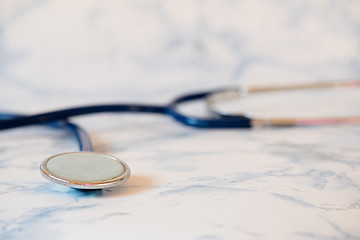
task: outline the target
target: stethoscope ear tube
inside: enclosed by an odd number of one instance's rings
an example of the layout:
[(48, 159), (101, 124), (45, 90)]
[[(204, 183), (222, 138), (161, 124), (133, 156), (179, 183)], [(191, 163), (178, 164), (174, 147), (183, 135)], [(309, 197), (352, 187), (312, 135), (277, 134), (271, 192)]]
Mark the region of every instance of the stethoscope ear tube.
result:
[(248, 95), (265, 93), (268, 92), (279, 92), (299, 90), (324, 89), (327, 88), (341, 88), (348, 87), (346, 88), (360, 87), (360, 80), (349, 80), (347, 81), (333, 81), (296, 84), (263, 86), (249, 87), (242, 86), (238, 87), (227, 88), (215, 91), (206, 96), (206, 103), (210, 112), (222, 118), (222, 120), (227, 119), (232, 119), (236, 121), (240, 121), (244, 118), (248, 118), (250, 122), (251, 127), (262, 127), (267, 126), (278, 127), (282, 127), (306, 125), (339, 124), (344, 123), (349, 124), (360, 123), (360, 116), (336, 117), (309, 117), (305, 118), (287, 117), (252, 117), (247, 114), (243, 113), (230, 112), (222, 110), (216, 108), (217, 103), (224, 102), (235, 99), (247, 97)]

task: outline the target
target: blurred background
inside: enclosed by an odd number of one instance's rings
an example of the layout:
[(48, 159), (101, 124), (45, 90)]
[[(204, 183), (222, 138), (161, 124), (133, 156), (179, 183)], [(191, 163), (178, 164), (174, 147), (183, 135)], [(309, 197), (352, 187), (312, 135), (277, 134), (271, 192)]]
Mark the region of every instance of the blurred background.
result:
[(57, 1), (51, 0), (0, 0), (0, 109), (31, 112), (78, 104), (126, 101), (164, 103), (185, 92), (239, 84), (277, 83), (356, 78), (360, 75), (360, 0), (316, 0), (294, 1), (275, 0), (267, 1), (218, 0), (176, 1), (148, 0), (99, 1), (95, 0)]

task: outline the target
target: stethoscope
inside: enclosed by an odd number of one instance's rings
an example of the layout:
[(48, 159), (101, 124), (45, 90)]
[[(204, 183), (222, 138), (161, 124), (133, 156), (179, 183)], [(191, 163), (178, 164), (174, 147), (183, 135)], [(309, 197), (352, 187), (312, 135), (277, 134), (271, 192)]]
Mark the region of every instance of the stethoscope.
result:
[[(0, 130), (37, 124), (45, 124), (50, 127), (65, 129), (71, 132), (75, 137), (79, 146), (79, 152), (72, 152), (57, 154), (46, 159), (41, 163), (40, 168), (41, 174), (47, 179), (55, 183), (78, 189), (102, 189), (117, 186), (128, 179), (131, 171), (128, 165), (123, 161), (115, 157), (106, 154), (94, 152), (91, 141), (88, 135), (82, 128), (68, 120), (71, 117), (88, 114), (112, 112), (153, 113), (170, 116), (178, 122), (189, 126), (201, 128), (247, 128), (269, 126), (286, 126), (309, 125), (336, 123), (360, 123), (360, 116), (355, 116), (336, 118), (310, 118), (306, 119), (286, 118), (266, 118), (252, 117), (245, 113), (230, 113), (225, 111), (221, 111), (216, 108), (217, 103), (230, 100), (236, 98), (242, 98), (252, 94), (257, 94), (266, 92), (300, 90), (323, 88), (352, 87), (360, 87), (360, 81), (343, 81), (339, 82), (325, 82), (295, 85), (269, 86), (247, 87), (243, 86), (226, 88), (184, 95), (175, 99), (167, 105), (118, 104), (86, 106), (66, 109), (27, 116), (5, 113), (0, 114)], [(212, 113), (210, 117), (202, 118), (187, 115), (180, 112), (179, 107), (181, 104), (196, 100), (205, 100), (209, 110)]]

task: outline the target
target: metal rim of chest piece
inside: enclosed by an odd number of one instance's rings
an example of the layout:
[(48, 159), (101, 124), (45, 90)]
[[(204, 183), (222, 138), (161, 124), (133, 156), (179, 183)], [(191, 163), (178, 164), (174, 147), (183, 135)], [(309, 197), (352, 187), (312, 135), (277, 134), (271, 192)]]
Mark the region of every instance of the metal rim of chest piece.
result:
[(100, 153), (83, 151), (81, 152), (71, 152), (58, 154), (45, 159), (40, 166), (41, 174), (47, 179), (58, 184), (77, 189), (102, 189), (116, 186), (126, 181), (130, 175), (130, 169), (126, 163), (110, 155)]

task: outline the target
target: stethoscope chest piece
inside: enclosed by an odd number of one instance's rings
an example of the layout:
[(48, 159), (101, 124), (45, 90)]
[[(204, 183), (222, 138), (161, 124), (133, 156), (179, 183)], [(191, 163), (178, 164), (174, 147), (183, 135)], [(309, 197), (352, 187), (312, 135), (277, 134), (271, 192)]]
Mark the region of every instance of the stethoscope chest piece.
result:
[(127, 180), (130, 175), (130, 170), (126, 163), (112, 156), (104, 154), (92, 152), (72, 152), (68, 153), (64, 153), (52, 156), (44, 160), (41, 165), (40, 168), (42, 175), (47, 179), (53, 182), (66, 186), (78, 189), (102, 189), (116, 186)]

